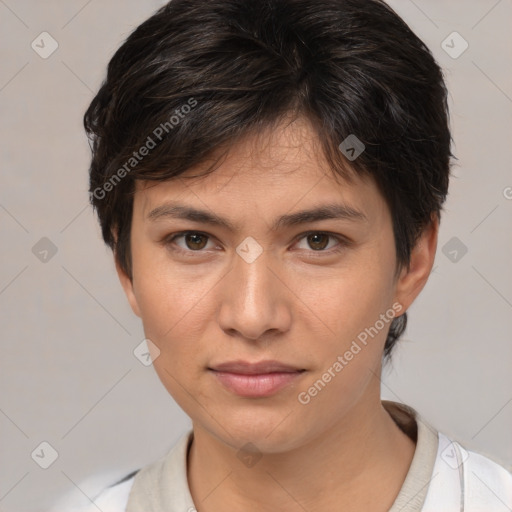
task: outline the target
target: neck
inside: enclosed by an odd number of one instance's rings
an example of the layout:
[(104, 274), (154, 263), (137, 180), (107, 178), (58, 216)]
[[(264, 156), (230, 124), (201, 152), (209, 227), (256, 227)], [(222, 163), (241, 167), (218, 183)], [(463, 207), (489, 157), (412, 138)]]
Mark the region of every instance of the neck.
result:
[(290, 451), (278, 453), (265, 453), (254, 465), (244, 466), (238, 456), (238, 450), (228, 445), (199, 426), (194, 425), (194, 438), (188, 457), (188, 479), (192, 497), (198, 512), (241, 510), (249, 512), (294, 511), (304, 509), (310, 512), (343, 510), (349, 512), (364, 510), (374, 512), (389, 511), (404, 481), (414, 454), (415, 443), (402, 432), (384, 408), (378, 398), (378, 404), (356, 404), (347, 416), (310, 442)]

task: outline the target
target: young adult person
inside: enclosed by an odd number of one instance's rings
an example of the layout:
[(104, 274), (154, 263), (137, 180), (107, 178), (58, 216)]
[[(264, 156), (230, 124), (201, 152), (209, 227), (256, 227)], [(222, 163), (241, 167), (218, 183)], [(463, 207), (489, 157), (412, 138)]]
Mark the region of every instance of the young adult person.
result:
[(384, 1), (373, 0), (172, 0), (136, 29), (110, 60), (107, 77), (84, 117), (91, 143), (90, 192), (106, 243), (112, 248), (119, 277), (132, 309), (141, 318), (157, 375), (194, 425), (169, 453), (102, 492), (90, 510), (186, 512), (399, 511), (504, 511), (512, 508), (512, 474), (485, 456), (466, 449), (435, 429), (410, 406), (380, 399), (380, 372), (406, 325), (406, 312), (426, 283), (434, 261), (441, 210), (448, 191), (451, 151), (446, 89), (441, 69), (426, 46)]

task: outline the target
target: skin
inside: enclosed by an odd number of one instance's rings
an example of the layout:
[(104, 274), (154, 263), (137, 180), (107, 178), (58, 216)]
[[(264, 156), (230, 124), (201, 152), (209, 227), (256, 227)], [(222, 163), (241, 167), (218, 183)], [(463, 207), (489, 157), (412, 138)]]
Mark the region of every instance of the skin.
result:
[[(212, 175), (191, 180), (182, 178), (201, 169), (200, 165), (174, 181), (151, 183), (137, 182), (131, 232), (133, 271), (131, 280), (117, 264), (118, 275), (134, 313), (142, 319), (146, 336), (161, 350), (153, 365), (166, 389), (192, 420), (194, 435), (187, 466), (190, 491), (199, 512), (228, 511), (388, 511), (405, 480), (415, 449), (414, 442), (399, 429), (380, 402), (381, 359), (389, 323), (306, 405), (296, 399), (327, 371), (363, 329), (371, 326), (396, 302), (406, 311), (424, 286), (433, 265), (439, 225), (434, 220), (424, 231), (413, 250), (409, 268), (398, 272), (390, 211), (373, 181), (355, 177), (352, 183), (333, 178), (321, 154), (315, 134), (305, 119), (297, 118), (272, 131), (238, 141)], [(273, 359), (307, 370), (286, 387), (270, 397), (249, 398), (236, 395), (224, 387), (207, 367), (236, 359), (255, 361)], [(273, 232), (270, 228), (276, 217), (332, 202), (347, 205), (364, 214), (364, 219), (328, 219), (292, 226)], [(238, 230), (164, 216), (149, 220), (149, 213), (171, 199), (228, 218)], [(251, 264), (238, 255), (235, 249), (250, 235), (264, 250)], [(242, 447), (262, 457), (250, 468), (237, 455)], [(171, 235), (188, 230), (206, 234), (202, 237), (169, 239)], [(309, 230), (322, 232), (315, 238), (303, 234)]]

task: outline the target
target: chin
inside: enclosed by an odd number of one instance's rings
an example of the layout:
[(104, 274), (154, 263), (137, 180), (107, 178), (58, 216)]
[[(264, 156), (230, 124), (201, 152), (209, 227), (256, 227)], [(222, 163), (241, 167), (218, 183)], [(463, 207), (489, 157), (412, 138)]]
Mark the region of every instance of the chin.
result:
[(225, 430), (217, 424), (210, 425), (209, 431), (225, 443), (238, 450), (250, 443), (256, 447), (258, 451), (266, 453), (280, 453), (292, 449), (297, 442), (297, 438), (303, 435), (297, 431), (297, 421), (293, 414), (289, 414), (289, 410), (264, 414), (259, 411), (252, 411), (245, 414), (239, 410), (231, 414), (224, 414), (222, 424)]

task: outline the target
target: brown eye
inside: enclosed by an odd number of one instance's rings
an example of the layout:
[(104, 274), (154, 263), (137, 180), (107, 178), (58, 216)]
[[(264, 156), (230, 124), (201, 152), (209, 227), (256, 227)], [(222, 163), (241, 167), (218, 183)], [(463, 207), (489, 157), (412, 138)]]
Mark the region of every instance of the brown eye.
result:
[(332, 255), (343, 251), (351, 246), (351, 241), (342, 235), (319, 231), (312, 231), (301, 234), (297, 248), (304, 251), (303, 254), (308, 254), (312, 257), (319, 257)]
[(184, 235), (183, 234), (187, 248), (194, 250), (200, 250), (204, 248), (209, 238), (204, 235), (197, 233), (190, 233)]
[(329, 242), (330, 236), (326, 234), (322, 233), (315, 233), (307, 236), (307, 240), (310, 247), (314, 250), (322, 250), (326, 248)]
[[(162, 240), (163, 245), (174, 252), (191, 255), (193, 253), (201, 253), (209, 251), (207, 245), (211, 237), (208, 235), (201, 232), (188, 231), (173, 234), (166, 237)], [(206, 248), (206, 250), (202, 250)]]

